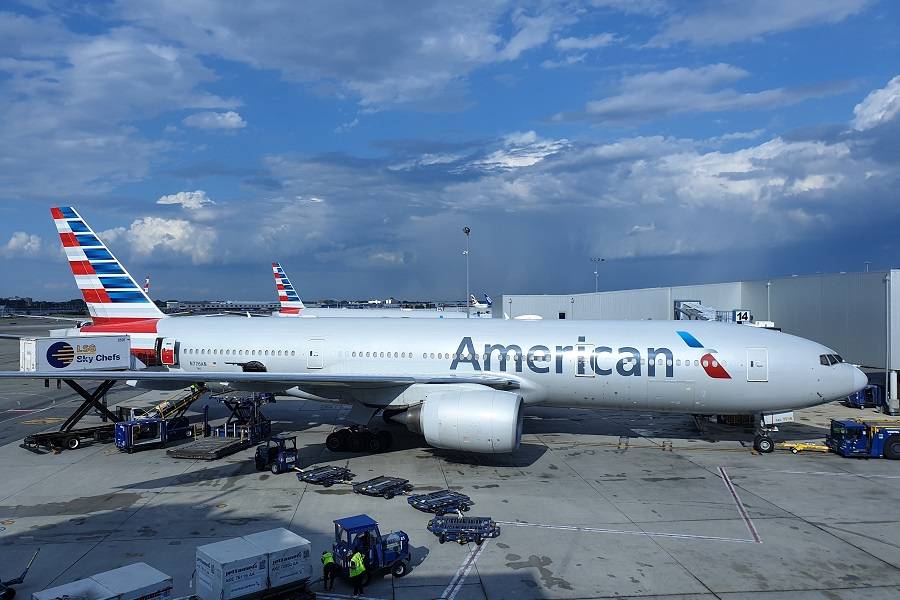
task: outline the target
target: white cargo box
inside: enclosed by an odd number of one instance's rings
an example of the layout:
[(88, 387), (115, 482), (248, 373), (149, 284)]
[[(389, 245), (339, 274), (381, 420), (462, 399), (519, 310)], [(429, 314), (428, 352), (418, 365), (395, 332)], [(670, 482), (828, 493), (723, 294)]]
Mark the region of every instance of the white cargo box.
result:
[(112, 592), (118, 600), (171, 600), (173, 588), (173, 578), (144, 563), (136, 563), (92, 576), (91, 579), (95, 581)]
[(137, 563), (94, 575), (88, 578), (71, 582), (60, 586), (33, 593), (31, 600), (168, 600), (172, 597), (173, 581), (171, 577), (144, 563)]
[(261, 549), (243, 538), (235, 538), (198, 547), (196, 553), (196, 595), (202, 600), (232, 600), (248, 594), (264, 591), (267, 587), (267, 556)]
[(311, 544), (308, 540), (284, 528), (278, 528), (243, 536), (246, 540), (256, 546), (268, 556), (268, 584), (270, 588), (298, 582), (312, 577)]
[(794, 422), (794, 414), (792, 410), (787, 412), (770, 414), (764, 414), (764, 423), (770, 426), (779, 424), (784, 423)]
[(109, 590), (91, 578), (71, 582), (63, 585), (37, 592), (32, 593), (32, 600), (112, 600), (117, 597)]
[(130, 336), (124, 335), (113, 336), (76, 336), (61, 338), (20, 338), (20, 370), (28, 372), (40, 371), (57, 372), (92, 370), (129, 369), (132, 365)]

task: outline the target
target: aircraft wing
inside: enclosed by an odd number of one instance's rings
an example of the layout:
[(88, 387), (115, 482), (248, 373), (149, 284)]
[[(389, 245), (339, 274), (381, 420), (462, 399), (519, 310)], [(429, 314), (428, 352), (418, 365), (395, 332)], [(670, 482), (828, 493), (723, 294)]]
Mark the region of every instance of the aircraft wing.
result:
[(24, 372), (20, 371), (0, 372), (0, 379), (28, 378), (33, 379), (112, 380), (182, 382), (186, 385), (194, 383), (214, 382), (333, 386), (360, 388), (385, 387), (420, 383), (439, 384), (454, 384), (467, 383), (507, 389), (519, 387), (518, 381), (512, 378), (480, 374), (420, 376), (398, 375), (364, 375), (301, 373), (251, 372), (198, 372), (135, 370), (115, 371), (85, 371), (52, 372), (42, 371)]

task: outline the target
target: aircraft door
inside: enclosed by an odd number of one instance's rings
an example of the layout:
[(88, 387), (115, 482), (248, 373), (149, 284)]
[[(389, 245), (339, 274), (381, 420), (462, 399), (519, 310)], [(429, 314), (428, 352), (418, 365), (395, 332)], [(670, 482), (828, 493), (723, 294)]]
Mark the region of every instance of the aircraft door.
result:
[(161, 364), (168, 366), (175, 366), (178, 364), (176, 340), (172, 338), (161, 338), (159, 346), (159, 356)]
[(324, 368), (324, 339), (308, 339), (307, 364), (307, 369), (320, 369)]
[(768, 381), (768, 365), (767, 348), (747, 348), (747, 382), (764, 382)]

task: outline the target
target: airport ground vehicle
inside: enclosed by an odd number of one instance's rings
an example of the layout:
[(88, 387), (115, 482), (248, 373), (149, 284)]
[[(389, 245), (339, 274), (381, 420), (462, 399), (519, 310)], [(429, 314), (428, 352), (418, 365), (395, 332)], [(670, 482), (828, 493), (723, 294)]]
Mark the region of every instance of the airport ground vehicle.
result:
[(407, 498), (409, 505), (419, 510), (433, 513), (438, 516), (454, 512), (460, 511), (464, 512), (469, 510), (473, 502), (469, 496), (450, 490), (441, 490), (430, 493), (413, 495)]
[(168, 441), (180, 439), (188, 439), (193, 437), (193, 428), (187, 418), (182, 415), (169, 420), (158, 418), (143, 418), (127, 421), (121, 421), (115, 424), (115, 444), (118, 449), (130, 453), (152, 447), (164, 447)]
[(296, 436), (275, 436), (256, 447), (255, 460), (255, 466), (258, 471), (269, 469), (275, 475), (294, 469), (298, 463), (299, 459), (296, 441)]
[(369, 480), (353, 484), (353, 491), (358, 494), (373, 496), (380, 496), (386, 499), (391, 499), (396, 495), (412, 491), (413, 487), (407, 479), (385, 476), (380, 476)]
[(340, 571), (345, 575), (349, 573), (350, 559), (357, 550), (363, 554), (368, 574), (380, 571), (389, 571), (394, 577), (402, 577), (408, 573), (411, 556), (408, 536), (403, 530), (382, 535), (376, 521), (367, 515), (361, 514), (355, 516), (334, 520), (335, 536), (333, 546), (333, 555)]
[(312, 467), (300, 470), (297, 474), (298, 481), (329, 487), (336, 483), (348, 483), (356, 476), (346, 468), (333, 466), (322, 466), (320, 467)]
[(844, 419), (842, 420), (832, 420), (830, 432), (826, 440), (826, 445), (834, 452), (845, 457), (886, 458), (896, 460), (900, 459), (900, 421), (869, 420), (863, 419)]
[(880, 408), (884, 405), (882, 390), (881, 386), (873, 384), (869, 384), (863, 389), (853, 393), (847, 397), (847, 406), (863, 409), (869, 407)]
[(11, 600), (16, 594), (16, 590), (11, 586), (22, 584), (39, 551), (39, 548), (32, 556), (22, 574), (15, 578), (5, 580), (0, 580), (0, 600)]
[(449, 517), (439, 516), (430, 520), (427, 526), (428, 530), (438, 536), (439, 542), (443, 544), (447, 541), (452, 541), (463, 544), (474, 542), (480, 545), (486, 538), (497, 538), (500, 534), (500, 526), (489, 517)]

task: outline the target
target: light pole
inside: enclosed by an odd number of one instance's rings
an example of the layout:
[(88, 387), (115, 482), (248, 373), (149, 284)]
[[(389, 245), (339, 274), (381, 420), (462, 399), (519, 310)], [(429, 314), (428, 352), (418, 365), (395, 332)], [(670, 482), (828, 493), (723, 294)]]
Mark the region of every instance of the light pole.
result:
[(599, 292), (599, 283), (598, 285), (599, 277), (599, 263), (605, 262), (605, 259), (600, 257), (591, 257), (590, 259), (595, 265), (593, 274), (595, 278), (595, 293)]
[(469, 238), (471, 230), (468, 226), (465, 226), (463, 230), (466, 237), (466, 248), (463, 253), (466, 258), (466, 290), (465, 303), (467, 315), (467, 318), (470, 318), (470, 308), (469, 301), (470, 297), (469, 282)]

